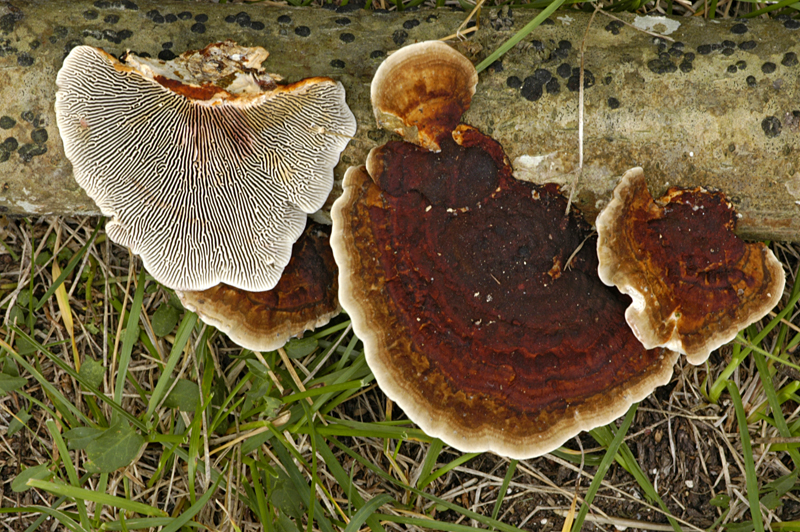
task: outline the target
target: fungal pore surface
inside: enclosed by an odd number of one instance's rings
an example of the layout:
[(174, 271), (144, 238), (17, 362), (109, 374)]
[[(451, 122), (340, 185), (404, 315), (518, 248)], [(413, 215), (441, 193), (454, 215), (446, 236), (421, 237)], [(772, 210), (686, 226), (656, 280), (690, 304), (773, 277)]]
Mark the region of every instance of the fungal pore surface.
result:
[(291, 248), (306, 226), (306, 215), (321, 208), (333, 185), (333, 168), (356, 127), (341, 84), (328, 78), (316, 77), (281, 86), (259, 66), (268, 54), (263, 48), (245, 48), (226, 40), (166, 62), (126, 54), (120, 61), (101, 50), (87, 46), (76, 46), (65, 60), (57, 78), (56, 115), (66, 154), (73, 166), (75, 178), (109, 219), (106, 228), (108, 236), (141, 256), (147, 270), (162, 284), (179, 290), (204, 290), (222, 282), (251, 292), (273, 289), (290, 258)]

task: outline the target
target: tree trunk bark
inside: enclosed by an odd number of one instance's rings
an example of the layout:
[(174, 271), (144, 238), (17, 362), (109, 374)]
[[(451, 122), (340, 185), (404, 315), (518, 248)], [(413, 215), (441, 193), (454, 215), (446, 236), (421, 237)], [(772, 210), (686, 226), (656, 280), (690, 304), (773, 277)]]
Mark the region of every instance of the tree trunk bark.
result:
[[(651, 192), (658, 196), (671, 186), (716, 188), (725, 192), (740, 214), (738, 232), (745, 237), (800, 241), (800, 32), (792, 20), (706, 21), (695, 18), (654, 18), (623, 14), (620, 19), (665, 35), (676, 42), (660, 40), (598, 14), (587, 34), (585, 60), (584, 168), (578, 177), (578, 81), (579, 52), (589, 17), (583, 13), (559, 12), (481, 75), (472, 107), (463, 120), (501, 141), (520, 179), (562, 182), (566, 190), (578, 178), (575, 203), (591, 220), (609, 198), (619, 176), (630, 167), (643, 166)], [(343, 83), (360, 128), (335, 171), (338, 180), (348, 166), (363, 163), (368, 150), (392, 137), (374, 125), (368, 90), (373, 73), (388, 52), (416, 41), (441, 38), (454, 33), (467, 14), (444, 9), (393, 13), (343, 9), (338, 10), (277, 8), (258, 5), (220, 5), (148, 0), (110, 0), (62, 2), (15, 0), (0, 4), (0, 210), (13, 214), (98, 214), (98, 209), (75, 183), (58, 134), (54, 116), (55, 78), (65, 56), (74, 45), (88, 44), (118, 55), (127, 50), (165, 57), (225, 39), (266, 48), (271, 54), (264, 66), (291, 82), (310, 76), (329, 76)], [(477, 31), (455, 46), (477, 64), (537, 14), (524, 9), (483, 10)]]

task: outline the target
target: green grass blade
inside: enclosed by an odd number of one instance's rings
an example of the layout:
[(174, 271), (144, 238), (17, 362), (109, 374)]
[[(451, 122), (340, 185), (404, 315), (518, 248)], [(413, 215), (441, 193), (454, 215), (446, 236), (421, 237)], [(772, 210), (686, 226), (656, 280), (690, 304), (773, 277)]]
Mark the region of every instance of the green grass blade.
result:
[(500, 487), (498, 494), (492, 513), (492, 519), (497, 519), (505, 494), (507, 493), (509, 484), (512, 479), (515, 472), (518, 460), (510, 460), (507, 471), (502, 484)]
[[(124, 417), (135, 426), (146, 431), (146, 426), (117, 403), (93, 386), (69, 365), (60, 358), (48, 350), (37, 341), (18, 328), (13, 325), (9, 327), (19, 336), (23, 337), (33, 345), (66, 373), (79, 382), (84, 389), (92, 393), (105, 402), (115, 411)], [(66, 404), (69, 409), (79, 415), (86, 425), (97, 426), (67, 400), (37, 371), (18, 354), (9, 347), (4, 341), (0, 340), (0, 345), (41, 384), (46, 389), (52, 394), (58, 394)], [(70, 423), (70, 427), (76, 427), (78, 423)]]
[(382, 494), (373, 498), (362, 507), (357, 512), (351, 519), (349, 523), (344, 530), (344, 532), (357, 532), (361, 526), (369, 517), (374, 515), (377, 509), (386, 504), (393, 501), (393, 497), (387, 494)]
[(517, 44), (537, 27), (563, 4), (566, 0), (555, 0), (518, 32), (485, 59), (476, 66), (477, 73), (480, 73), (493, 63)]
[(133, 348), (138, 338), (138, 325), (141, 312), (144, 294), (145, 280), (145, 270), (141, 267), (135, 293), (127, 321), (126, 328), (118, 361), (118, 368), (114, 399), (119, 404), (122, 400), (122, 396), (126, 379)]
[(198, 513), (203, 509), (217, 489), (225, 474), (220, 474), (217, 479), (209, 489), (192, 505), (178, 516), (168, 525), (163, 528), (160, 532), (176, 532), (185, 525)]
[[(775, 424), (781, 436), (788, 438), (793, 436), (784, 418), (781, 405), (774, 388), (772, 381), (772, 377), (766, 360), (761, 353), (754, 352), (753, 355), (760, 378), (771, 409)], [(800, 452), (795, 448), (789, 448), (787, 451), (792, 459), (796, 469), (800, 466)]]
[(128, 511), (150, 516), (166, 516), (166, 512), (145, 504), (99, 492), (51, 482), (34, 479), (30, 479), (27, 484), (32, 487), (40, 489), (61, 496), (77, 500), (91, 501), (101, 505), (105, 505)]
[(175, 340), (165, 366), (149, 400), (148, 407), (145, 416), (145, 421), (149, 426), (156, 408), (160, 402), (170, 382), (172, 373), (175, 367), (181, 358), (185, 347), (190, 337), (197, 320), (197, 315), (187, 311), (175, 335)]
[[(46, 425), (58, 450), (70, 483), (75, 487), (80, 487), (80, 484), (77, 472), (71, 459), (66, 445), (62, 437), (54, 420), (46, 420)], [(77, 507), (80, 520), (82, 527), (86, 529), (91, 529), (84, 501), (76, 498), (75, 502)]]
[[(351, 505), (357, 508), (361, 508), (366, 504), (353, 484), (351, 479), (345, 471), (330, 449), (325, 440), (317, 433), (317, 447), (318, 451), (324, 460), (330, 472), (337, 481)], [(366, 523), (373, 532), (382, 532), (385, 530), (375, 515), (366, 517)]]
[(614, 460), (618, 450), (635, 416), (636, 411), (638, 407), (638, 403), (634, 403), (626, 414), (621, 425), (614, 438), (608, 446), (606, 453), (599, 465), (582, 504), (579, 512), (575, 519), (572, 528), (573, 532), (578, 532), (581, 530), (590, 506), (611, 464)]
[(61, 273), (53, 282), (43, 296), (39, 299), (38, 304), (34, 307), (34, 311), (40, 310), (70, 274), (71, 274), (95, 239), (99, 231), (103, 225), (103, 220), (99, 221), (92, 234), (83, 247), (75, 254)]
[(764, 532), (764, 526), (760, 508), (759, 491), (751, 443), (747, 426), (746, 417), (740, 394), (734, 382), (728, 381), (727, 387), (735, 408), (740, 435), (742, 442), (742, 457), (744, 462), (745, 470), (747, 493), (747, 497), (750, 504), (750, 512), (755, 532)]

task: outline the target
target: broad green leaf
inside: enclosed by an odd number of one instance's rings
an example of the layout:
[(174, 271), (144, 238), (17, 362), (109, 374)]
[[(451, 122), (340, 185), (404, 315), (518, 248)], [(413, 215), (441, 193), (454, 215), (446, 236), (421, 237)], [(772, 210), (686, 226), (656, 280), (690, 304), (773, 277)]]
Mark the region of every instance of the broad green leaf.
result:
[(53, 472), (49, 470), (49, 464), (41, 464), (36, 466), (25, 469), (12, 481), (11, 486), (12, 491), (19, 493), (31, 489), (27, 484), (27, 481), (33, 478), (43, 480), (48, 480), (53, 476)]
[(727, 508), (730, 503), (730, 496), (724, 493), (719, 493), (713, 498), (709, 502), (711, 505), (722, 508)]
[(84, 449), (95, 439), (104, 433), (105, 430), (91, 427), (76, 427), (63, 433), (63, 437), (68, 440), (68, 450), (80, 450)]
[(164, 337), (172, 332), (180, 319), (180, 312), (173, 306), (167, 303), (162, 303), (153, 315), (151, 319), (154, 334), (158, 337)]
[(269, 376), (266, 368), (260, 361), (252, 359), (247, 359), (245, 362), (248, 368), (253, 374), (262, 379), (266, 380)]
[(5, 395), (23, 386), (27, 383), (27, 379), (20, 377), (13, 377), (4, 373), (0, 373), (0, 395)]
[(14, 377), (19, 377), (20, 375), (19, 369), (17, 365), (11, 357), (4, 357), (2, 371), (5, 374)]
[(279, 511), (277, 519), (275, 523), (275, 528), (276, 532), (300, 532), (297, 526), (294, 521), (293, 521), (282, 512)]
[(200, 398), (199, 389), (197, 383), (184, 379), (179, 379), (175, 386), (166, 398), (163, 404), (170, 408), (176, 408), (184, 412), (194, 412), (197, 406), (200, 402)]
[(138, 454), (145, 442), (144, 438), (135, 431), (126, 420), (120, 418), (87, 446), (86, 450), (89, 461), (85, 465), (86, 469), (93, 472), (108, 473), (129, 465)]
[(35, 345), (25, 338), (21, 337), (16, 337), (14, 346), (17, 353), (22, 356), (29, 355), (38, 351)]
[(300, 339), (294, 339), (288, 342), (285, 346), (286, 355), (290, 358), (301, 358), (315, 351), (318, 346), (318, 342), (316, 338), (312, 337), (308, 337)]
[(17, 432), (24, 427), (27, 422), (32, 416), (28, 412), (24, 410), (20, 410), (16, 415), (10, 422), (6, 435), (8, 437), (12, 436)]
[(21, 325), (25, 322), (25, 313), (21, 307), (18, 304), (13, 306), (9, 312), (8, 318), (10, 323), (14, 324)]
[(79, 375), (85, 379), (95, 388), (101, 389), (100, 388), (103, 382), (105, 370), (101, 363), (88, 356), (84, 360), (79, 371)]
[(270, 500), (281, 512), (298, 520), (304, 515), (306, 506), (303, 501), (303, 497), (283, 470), (277, 470), (278, 474), (278, 478), (269, 480), (274, 483), (274, 487), (271, 491)]

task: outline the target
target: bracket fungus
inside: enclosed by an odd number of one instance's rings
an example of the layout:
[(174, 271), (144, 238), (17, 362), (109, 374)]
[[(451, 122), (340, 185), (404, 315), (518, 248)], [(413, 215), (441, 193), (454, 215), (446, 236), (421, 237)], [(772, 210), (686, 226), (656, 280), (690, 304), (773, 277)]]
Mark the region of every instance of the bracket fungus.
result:
[(647, 189), (642, 168), (634, 168), (625, 173), (614, 192), (613, 198), (597, 218), (599, 275), (605, 284), (615, 286), (634, 300), (624, 314), (634, 333), (647, 349), (661, 346), (686, 354), (689, 362), (696, 365), (704, 362), (712, 351), (732, 340), (741, 329), (762, 318), (779, 302), (784, 290), (785, 277), (781, 264), (763, 243), (745, 243), (734, 234), (736, 214), (722, 193), (708, 191), (700, 187), (692, 189), (672, 189), (655, 202)]
[(310, 222), (308, 226), (293, 248), (291, 259), (277, 285), (270, 291), (250, 292), (221, 284), (204, 291), (194, 292), (176, 291), (184, 306), (197, 313), (202, 320), (225, 333), (237, 344), (255, 351), (269, 351), (281, 347), (291, 338), (304, 332), (326, 324), (339, 313), (337, 270), (329, 244), (330, 227)]
[(289, 259), (292, 246), (304, 229), (307, 215), (321, 208), (333, 185), (333, 168), (357, 125), (346, 103), (343, 85), (328, 78), (312, 78), (281, 86), (259, 67), (268, 54), (262, 47), (245, 48), (228, 41), (187, 53), (169, 62), (140, 58), (128, 53), (121, 62), (99, 49), (80, 45), (71, 51), (57, 77), (56, 115), (67, 158), (72, 162), (75, 178), (110, 219), (105, 228), (109, 237), (140, 255), (147, 270), (162, 284), (178, 290), (204, 290), (222, 282), (248, 291), (264, 291), (274, 287)]
[(442, 41), (427, 41), (402, 48), (391, 55), (380, 65), (374, 76), (371, 87), (371, 101), (378, 126), (399, 134), (409, 141), (434, 151), (439, 151), (438, 137), (449, 135), (459, 122), (461, 117), (468, 109), (478, 81), (477, 71), (468, 59)]
[(365, 356), (380, 386), (424, 431), (463, 451), (491, 450), (517, 459), (540, 455), (555, 448), (577, 433), (611, 421), (670, 379), (677, 354), (665, 349), (645, 350), (624, 321), (624, 311), (631, 299), (602, 284), (597, 275), (597, 260), (590, 228), (578, 214), (565, 215), (566, 200), (555, 185), (538, 186), (515, 180), (501, 145), (468, 125), (459, 125), (447, 135), (438, 136), (439, 153), (405, 142), (394, 141), (370, 151), (366, 166), (352, 167), (345, 174), (343, 195), (334, 203), (331, 245), (339, 268), (340, 300), (364, 346)]

